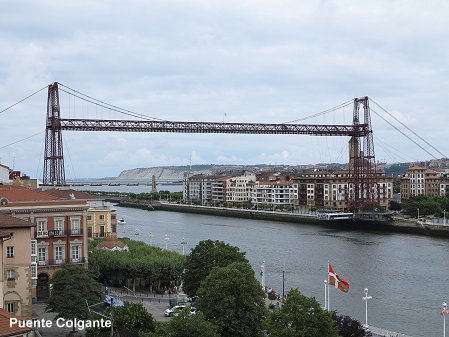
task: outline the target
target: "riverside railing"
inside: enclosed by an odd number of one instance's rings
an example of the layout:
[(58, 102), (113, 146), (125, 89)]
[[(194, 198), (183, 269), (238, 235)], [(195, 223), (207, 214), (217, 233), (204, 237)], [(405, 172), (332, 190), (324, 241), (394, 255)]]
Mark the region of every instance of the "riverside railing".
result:
[(408, 335), (396, 332), (394, 332), (384, 329), (371, 326), (369, 326), (368, 330), (372, 332), (375, 336), (376, 335), (383, 337), (413, 337)]

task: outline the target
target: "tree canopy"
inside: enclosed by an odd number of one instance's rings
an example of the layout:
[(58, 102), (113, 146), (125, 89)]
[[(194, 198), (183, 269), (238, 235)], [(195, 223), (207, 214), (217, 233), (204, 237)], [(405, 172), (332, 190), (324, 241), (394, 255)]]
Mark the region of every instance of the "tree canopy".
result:
[(364, 328), (362, 324), (357, 320), (353, 319), (349, 316), (342, 315), (338, 315), (334, 310), (331, 317), (337, 324), (339, 331), (341, 337), (371, 337), (372, 333)]
[(152, 316), (145, 308), (141, 303), (137, 303), (125, 302), (124, 307), (117, 307), (113, 308), (114, 328), (120, 336), (138, 337), (140, 333), (150, 332), (154, 331), (156, 327), (156, 323)]
[(215, 267), (223, 267), (235, 262), (248, 262), (244, 252), (240, 252), (239, 248), (230, 245), (222, 241), (203, 240), (199, 242), (192, 250), (187, 257), (185, 264), (185, 269), (183, 277), (183, 291), (191, 297), (196, 296), (201, 283)]
[(159, 324), (154, 335), (158, 337), (220, 337), (217, 331), (217, 327), (209, 321), (205, 320), (204, 315), (200, 312), (194, 315), (191, 314), (189, 308), (185, 308), (178, 316), (174, 317), (168, 322)]
[(428, 197), (424, 196), (415, 196), (405, 201), (403, 207), (404, 213), (411, 216), (416, 217), (418, 216), (418, 208), (419, 210), (419, 216), (436, 215), (434, 216), (443, 217), (443, 210), (449, 211), (449, 197), (447, 196)]
[(176, 281), (180, 279), (183, 270), (185, 258), (178, 253), (165, 250), (145, 244), (144, 242), (127, 239), (122, 239), (129, 247), (129, 252), (101, 250), (95, 248), (100, 241), (97, 240), (89, 242), (89, 269), (93, 275), (97, 275), (101, 281), (109, 281), (113, 279), (125, 279), (148, 278), (155, 283)]
[(99, 283), (90, 277), (85, 269), (77, 265), (65, 265), (62, 269), (56, 272), (51, 279), (52, 289), (50, 296), (47, 302), (46, 310), (58, 313), (57, 317), (68, 319), (78, 318), (79, 319), (87, 319), (89, 316), (89, 311), (86, 304), (86, 299), (89, 304), (101, 302), (104, 298), (104, 294)]
[[(152, 315), (148, 313), (144, 306), (140, 303), (125, 302), (123, 307), (116, 307), (110, 308), (104, 313), (113, 319), (113, 324), (114, 336), (127, 337), (139, 337), (146, 334), (153, 336), (157, 324)], [(111, 328), (90, 328), (86, 330), (86, 337), (109, 337), (111, 334)], [(90, 319), (99, 319), (104, 317), (94, 313)]]
[(268, 313), (265, 304), (265, 296), (258, 281), (256, 280), (253, 269), (248, 262), (234, 262), (227, 266), (214, 268), (201, 284), (198, 293), (199, 298), (196, 303), (197, 308), (204, 313), (206, 319), (216, 325), (221, 336), (226, 337), (256, 337), (262, 335), (262, 322)]
[(266, 330), (269, 336), (278, 337), (339, 337), (338, 329), (335, 322), (333, 321), (330, 313), (322, 309), (320, 305), (315, 298), (303, 296), (297, 289), (291, 289), (287, 295), (287, 299), (279, 310), (270, 314), (266, 321), (264, 322)]

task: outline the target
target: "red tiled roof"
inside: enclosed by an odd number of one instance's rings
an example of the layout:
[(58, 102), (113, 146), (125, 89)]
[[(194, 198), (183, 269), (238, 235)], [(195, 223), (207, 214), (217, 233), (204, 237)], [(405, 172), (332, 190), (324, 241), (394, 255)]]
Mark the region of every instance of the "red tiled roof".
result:
[(14, 336), (31, 332), (32, 328), (21, 328), (17, 326), (10, 327), (10, 318), (15, 318), (22, 319), (22, 318), (16, 315), (12, 314), (7, 311), (3, 309), (0, 309), (0, 337)]
[(433, 170), (427, 170), (426, 169), (425, 174), (439, 174), (442, 173), (434, 170)]
[(415, 166), (410, 167), (409, 170), (425, 170), (425, 168), (420, 166), (415, 165)]
[(99, 249), (104, 249), (104, 248), (108, 249), (112, 249), (116, 247), (122, 248), (126, 247), (126, 244), (119, 240), (118, 239), (116, 235), (112, 235), (108, 237), (103, 241), (101, 242), (97, 245), (98, 250)]
[(20, 201), (35, 201), (50, 200), (61, 199), (42, 192), (37, 190), (31, 189), (25, 187), (13, 185), (0, 185), (0, 198), (6, 198), (9, 202)]
[(70, 189), (64, 190), (66, 189), (56, 189), (52, 188), (54, 189), (43, 190), (42, 192), (63, 199), (70, 199), (72, 193), (76, 200), (77, 199), (85, 200), (98, 199), (102, 199), (98, 197), (85, 192)]
[[(45, 206), (68, 205), (77, 205), (75, 206), (83, 205), (83, 206), (87, 204), (86, 200), (78, 199), (72, 200), (63, 198), (56, 196), (51, 195), (38, 190), (26, 188), (21, 186), (7, 185), (0, 185), (0, 206), (18, 206), (22, 207), (37, 206)], [(4, 200), (5, 204), (2, 204)]]
[(23, 227), (33, 227), (36, 225), (28, 221), (18, 218), (13, 217), (8, 215), (0, 214), (0, 229), (20, 228)]

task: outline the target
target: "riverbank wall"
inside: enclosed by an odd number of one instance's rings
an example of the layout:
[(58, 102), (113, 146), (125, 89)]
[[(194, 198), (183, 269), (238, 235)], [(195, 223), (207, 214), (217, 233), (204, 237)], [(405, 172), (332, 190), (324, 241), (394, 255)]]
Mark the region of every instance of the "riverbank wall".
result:
[(154, 211), (161, 210), (165, 211), (190, 213), (217, 216), (259, 220), (277, 221), (295, 223), (307, 225), (320, 225), (335, 229), (347, 229), (369, 231), (376, 231), (399, 232), (432, 236), (449, 237), (449, 225), (437, 224), (422, 222), (417, 222), (416, 219), (406, 219), (394, 216), (392, 221), (349, 220), (328, 220), (318, 219), (315, 215), (257, 210), (241, 209), (180, 204), (155, 202), (151, 203), (135, 203), (128, 201), (120, 201), (117, 206), (135, 208)]

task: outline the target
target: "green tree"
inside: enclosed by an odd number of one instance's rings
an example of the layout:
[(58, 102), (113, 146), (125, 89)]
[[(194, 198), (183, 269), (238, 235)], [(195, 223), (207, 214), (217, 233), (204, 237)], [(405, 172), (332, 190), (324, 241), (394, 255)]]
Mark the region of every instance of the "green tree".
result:
[(288, 294), (287, 299), (279, 310), (270, 314), (265, 323), (266, 330), (269, 336), (278, 337), (295, 337), (299, 336), (308, 337), (339, 337), (338, 329), (329, 312), (323, 310), (315, 298), (303, 296), (297, 289), (291, 289)]
[(442, 214), (442, 210), (440, 202), (437, 198), (431, 198), (423, 196), (416, 196), (418, 197), (413, 197), (409, 199), (405, 202), (404, 208), (404, 212), (409, 215), (414, 217), (418, 217), (418, 208), (420, 217), (428, 215), (437, 215)]
[(178, 316), (172, 318), (169, 322), (159, 324), (154, 335), (160, 337), (220, 337), (220, 336), (215, 325), (205, 319), (203, 314), (199, 312), (193, 316), (190, 312), (190, 308), (186, 308), (177, 315)]
[(134, 337), (138, 337), (142, 333), (154, 332), (156, 327), (156, 323), (151, 314), (146, 311), (145, 307), (141, 303), (137, 303), (125, 302), (124, 307), (117, 307), (113, 308), (113, 315), (114, 329), (118, 334), (120, 336)]
[(197, 308), (204, 313), (206, 319), (216, 325), (221, 336), (226, 337), (256, 337), (262, 335), (262, 322), (267, 314), (267, 309), (265, 305), (265, 295), (259, 283), (256, 279), (252, 268), (248, 262), (235, 262), (225, 267), (214, 268), (202, 283), (198, 291), (199, 298), (196, 303)]
[[(137, 303), (125, 302), (124, 307), (115, 307), (105, 313), (107, 315), (112, 316), (113, 322), (114, 336), (127, 337), (139, 337), (142, 335), (147, 334), (150, 336), (155, 336), (151, 334), (155, 331), (157, 324), (150, 313), (149, 314), (141, 303)], [(109, 337), (111, 332), (111, 328), (91, 328), (86, 330), (86, 337)], [(103, 318), (98, 315), (93, 314), (93, 319), (98, 319)]]
[(178, 282), (181, 278), (182, 273), (184, 266), (185, 257), (178, 253), (164, 250), (160, 248), (148, 245), (143, 242), (127, 239), (122, 239), (129, 246), (129, 252), (111, 251), (95, 249), (100, 241), (96, 240), (89, 242), (89, 269), (93, 275), (98, 275), (98, 279), (102, 282), (120, 283), (124, 281), (128, 282), (128, 287), (131, 287), (135, 290), (137, 280), (147, 279), (148, 283), (155, 285), (158, 289), (162, 283), (168, 284)]
[(238, 247), (232, 246), (221, 241), (204, 240), (199, 242), (192, 250), (187, 257), (185, 264), (185, 268), (183, 278), (183, 291), (191, 297), (196, 296), (201, 283), (215, 267), (223, 267), (235, 262), (247, 262), (244, 252), (240, 252)]
[(90, 304), (101, 302), (103, 300), (104, 294), (99, 283), (90, 277), (85, 269), (77, 265), (65, 265), (63, 268), (55, 273), (51, 280), (52, 290), (49, 298), (47, 302), (46, 310), (58, 313), (57, 317), (68, 319), (72, 319), (76, 318), (86, 320), (89, 316), (89, 311), (86, 304), (86, 300)]
[(364, 328), (362, 324), (357, 320), (353, 319), (349, 316), (342, 315), (338, 315), (335, 310), (332, 313), (332, 318), (336, 323), (338, 327), (339, 331), (341, 337), (371, 337), (372, 333)]

